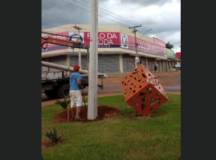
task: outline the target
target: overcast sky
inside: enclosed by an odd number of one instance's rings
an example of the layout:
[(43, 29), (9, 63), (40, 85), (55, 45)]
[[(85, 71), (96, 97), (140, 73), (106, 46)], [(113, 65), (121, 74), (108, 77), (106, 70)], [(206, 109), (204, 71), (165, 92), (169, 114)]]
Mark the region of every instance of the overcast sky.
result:
[[(137, 28), (138, 32), (146, 35), (150, 37), (154, 36), (166, 42), (169, 42), (174, 45), (174, 51), (177, 52), (181, 51), (181, 22), (180, 18), (181, 14), (181, 0), (98, 0), (98, 24), (116, 24), (121, 25), (127, 28), (137, 25), (142, 25), (142, 27)], [(91, 0), (42, 0), (42, 30), (45, 29), (62, 25), (67, 24), (90, 24), (91, 4)]]

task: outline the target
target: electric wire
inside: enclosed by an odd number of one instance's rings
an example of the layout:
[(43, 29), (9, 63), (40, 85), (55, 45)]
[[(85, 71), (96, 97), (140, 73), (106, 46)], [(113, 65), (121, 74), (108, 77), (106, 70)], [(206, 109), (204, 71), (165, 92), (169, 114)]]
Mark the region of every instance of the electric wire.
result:
[[(57, 22), (53, 19), (57, 18), (52, 16), (43, 18), (45, 16), (42, 16), (42, 19), (45, 19), (47, 22), (47, 20), (51, 22), (56, 23), (56, 24), (61, 21), (62, 23), (64, 21), (65, 22), (67, 21), (62, 20), (62, 17), (61, 20)], [(77, 7), (85, 10), (85, 9), (70, 3), (62, 0), (62, 2), (69, 3), (67, 4), (73, 5)], [(109, 20), (114, 21), (114, 20), (108, 18)], [(158, 34), (155, 34), (155, 35), (159, 37)], [(101, 16), (105, 18), (104, 16), (100, 15), (98, 16)], [(85, 11), (92, 12), (88, 10), (87, 10)], [(120, 23), (125, 26), (127, 25)], [(79, 2), (78, 2), (78, 3), (82, 4)], [(142, 37), (144, 35), (143, 33)], [(49, 19), (46, 18), (51, 18)], [(160, 38), (163, 39), (165, 38)], [(88, 5), (88, 7), (89, 7), (89, 6)], [(114, 15), (115, 15), (115, 14), (114, 13)], [(119, 17), (119, 19), (120, 19), (120, 18)], [(50, 19), (51, 19), (51, 20), (50, 21)], [(122, 19), (121, 18), (121, 20), (122, 20)], [(116, 22), (116, 21), (115, 20), (115, 22)], [(118, 23), (119, 23), (119, 22), (118, 21)], [(145, 26), (145, 28), (146, 28), (146, 27)], [(142, 34), (142, 33), (141, 32), (141, 34)]]

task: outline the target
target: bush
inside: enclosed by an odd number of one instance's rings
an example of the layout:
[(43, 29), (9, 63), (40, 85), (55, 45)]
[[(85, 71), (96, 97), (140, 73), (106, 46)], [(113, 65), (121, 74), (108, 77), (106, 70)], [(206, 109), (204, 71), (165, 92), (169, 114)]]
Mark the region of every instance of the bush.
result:
[(56, 143), (60, 140), (61, 136), (57, 137), (57, 133), (56, 128), (53, 128), (53, 133), (52, 131), (48, 132), (47, 131), (44, 135), (46, 136), (55, 143), (58, 144)]
[(59, 104), (63, 109), (66, 109), (68, 105), (70, 102), (70, 100), (68, 101), (67, 102), (65, 97), (64, 101), (57, 100), (55, 104)]

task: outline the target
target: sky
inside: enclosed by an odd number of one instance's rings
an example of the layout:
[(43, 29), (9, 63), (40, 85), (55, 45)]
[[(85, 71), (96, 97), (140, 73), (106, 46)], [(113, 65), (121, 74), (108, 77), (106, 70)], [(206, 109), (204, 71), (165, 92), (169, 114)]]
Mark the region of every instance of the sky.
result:
[[(141, 27), (136, 28), (138, 32), (145, 35), (149, 37), (156, 37), (166, 42), (170, 42), (174, 47), (174, 52), (181, 52), (181, 0), (98, 0), (98, 24), (114, 24), (121, 25), (127, 28), (130, 27), (142, 25)], [(42, 0), (42, 30), (62, 25), (69, 24), (90, 24), (91, 14), (91, 0)]]

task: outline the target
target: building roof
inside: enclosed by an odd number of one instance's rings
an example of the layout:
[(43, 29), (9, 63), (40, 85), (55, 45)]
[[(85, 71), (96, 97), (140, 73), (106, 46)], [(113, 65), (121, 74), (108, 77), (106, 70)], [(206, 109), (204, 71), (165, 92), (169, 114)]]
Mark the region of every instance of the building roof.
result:
[(169, 57), (166, 58), (169, 60), (176, 61), (180, 62), (182, 60), (178, 59)]

